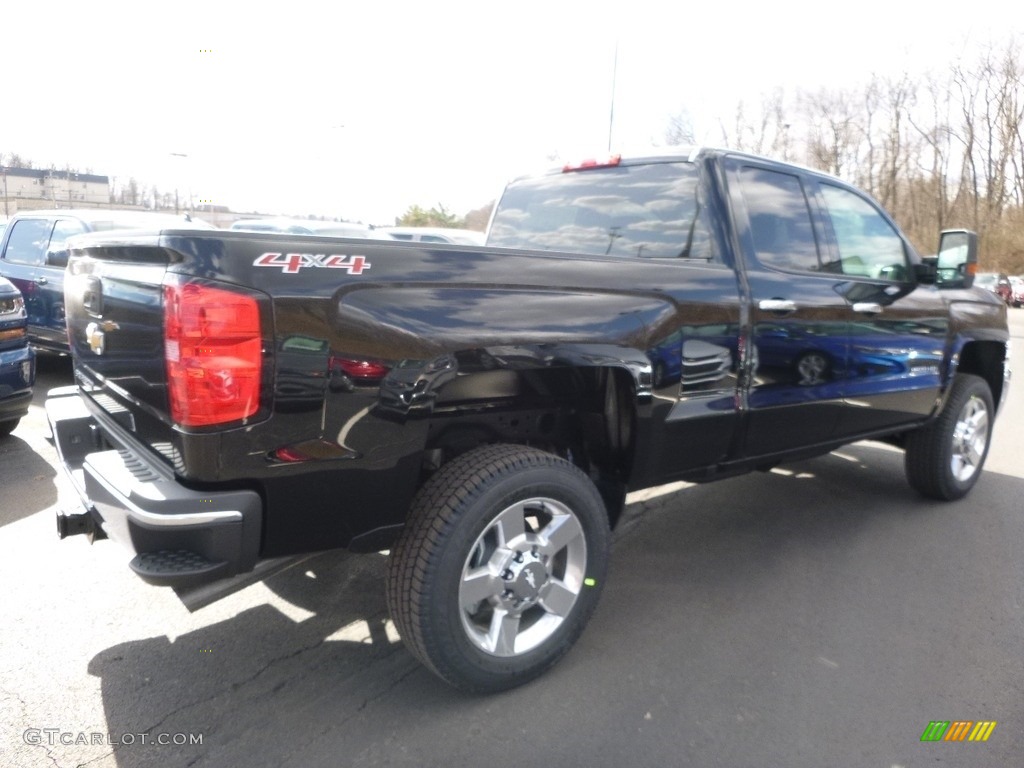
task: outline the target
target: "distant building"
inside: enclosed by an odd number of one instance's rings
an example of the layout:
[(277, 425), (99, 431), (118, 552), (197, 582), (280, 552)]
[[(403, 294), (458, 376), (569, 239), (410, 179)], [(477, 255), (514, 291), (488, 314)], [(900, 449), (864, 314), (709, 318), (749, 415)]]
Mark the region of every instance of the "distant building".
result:
[(110, 204), (109, 177), (100, 175), (45, 169), (34, 169), (7, 167), (2, 169), (3, 183), (2, 193), (7, 213), (12, 214), (19, 209), (50, 207), (87, 207)]

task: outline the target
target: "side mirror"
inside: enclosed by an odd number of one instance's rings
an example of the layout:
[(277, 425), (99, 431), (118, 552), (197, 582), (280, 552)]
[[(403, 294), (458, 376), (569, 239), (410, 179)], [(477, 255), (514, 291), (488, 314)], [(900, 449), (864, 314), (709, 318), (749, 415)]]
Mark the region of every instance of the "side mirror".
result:
[(938, 286), (944, 288), (968, 288), (972, 286), (977, 268), (977, 234), (968, 230), (948, 230), (941, 233), (936, 265)]

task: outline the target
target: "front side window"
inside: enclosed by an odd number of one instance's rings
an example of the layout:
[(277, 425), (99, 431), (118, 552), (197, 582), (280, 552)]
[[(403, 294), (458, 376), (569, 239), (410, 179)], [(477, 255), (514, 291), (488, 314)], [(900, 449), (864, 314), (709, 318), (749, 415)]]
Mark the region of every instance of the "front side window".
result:
[(701, 197), (701, 188), (695, 166), (688, 162), (670, 162), (595, 168), (520, 180), (509, 185), (501, 199), (493, 218), (487, 242), (488, 246), (642, 258), (683, 258), (713, 262), (720, 261), (710, 235), (711, 231)]
[(749, 166), (741, 169), (740, 176), (742, 195), (747, 209), (754, 252), (759, 262), (766, 266), (787, 270), (816, 271), (820, 269), (817, 244), (807, 201), (800, 178), (790, 174)]
[(31, 265), (38, 265), (43, 264), (54, 222), (46, 219), (24, 219), (15, 222), (12, 227), (4, 257), (8, 262)]
[(846, 189), (823, 182), (820, 186), (837, 244), (839, 255), (839, 269), (834, 269), (845, 275), (900, 281), (905, 281), (909, 274), (906, 254), (902, 238), (877, 209), (864, 198)]

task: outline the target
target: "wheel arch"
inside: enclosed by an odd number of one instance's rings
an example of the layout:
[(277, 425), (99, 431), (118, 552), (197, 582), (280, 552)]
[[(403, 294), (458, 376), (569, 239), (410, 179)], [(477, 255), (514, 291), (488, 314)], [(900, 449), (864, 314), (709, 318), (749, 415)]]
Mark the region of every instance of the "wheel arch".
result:
[(997, 411), (1003, 397), (1008, 376), (1007, 342), (994, 340), (971, 339), (965, 342), (953, 357), (950, 375), (950, 382), (957, 372), (976, 375), (985, 380), (990, 389)]
[(424, 455), (425, 480), (430, 474), (464, 452), (488, 443), (512, 443), (534, 447), (565, 457), (585, 471), (597, 487), (607, 507), (610, 524), (614, 527), (620, 517), (637, 450), (637, 423), (652, 403), (652, 366), (647, 356), (637, 350), (606, 345), (572, 345), (570, 349), (550, 348), (544, 358), (546, 364), (503, 369), (497, 378), (493, 371), (468, 372), (438, 392), (429, 417), (430, 423)]

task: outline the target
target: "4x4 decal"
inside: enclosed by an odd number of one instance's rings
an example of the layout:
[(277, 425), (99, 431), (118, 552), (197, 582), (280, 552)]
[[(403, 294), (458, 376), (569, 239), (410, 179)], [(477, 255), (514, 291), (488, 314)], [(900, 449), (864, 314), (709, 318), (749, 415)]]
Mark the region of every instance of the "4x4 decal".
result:
[(285, 273), (295, 274), (305, 267), (336, 269), (343, 269), (352, 275), (360, 275), (371, 266), (364, 255), (338, 255), (294, 253), (266, 253), (254, 259), (253, 266), (279, 268)]

